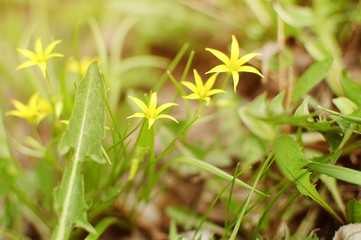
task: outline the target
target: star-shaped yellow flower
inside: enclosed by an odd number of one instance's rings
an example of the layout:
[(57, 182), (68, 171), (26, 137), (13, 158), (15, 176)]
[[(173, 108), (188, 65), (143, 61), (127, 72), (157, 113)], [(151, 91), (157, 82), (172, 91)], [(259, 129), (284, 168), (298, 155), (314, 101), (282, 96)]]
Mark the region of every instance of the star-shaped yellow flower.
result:
[(137, 98), (129, 96), (141, 109), (144, 113), (140, 112), (135, 113), (127, 118), (127, 119), (136, 117), (143, 118), (147, 118), (148, 120), (148, 129), (150, 129), (156, 120), (160, 118), (167, 118), (172, 120), (178, 123), (178, 121), (173, 117), (169, 115), (165, 114), (159, 114), (163, 111), (168, 108), (172, 106), (179, 105), (175, 103), (167, 103), (163, 104), (158, 107), (157, 106), (157, 93), (155, 93), (157, 92), (151, 93), (151, 95), (148, 107), (144, 102)]
[(239, 72), (248, 72), (257, 74), (262, 77), (264, 77), (256, 68), (249, 66), (245, 66), (243, 65), (254, 57), (262, 54), (258, 53), (250, 53), (243, 56), (239, 58), (239, 45), (237, 40), (235, 36), (232, 36), (231, 50), (231, 54), (230, 58), (220, 51), (214, 49), (206, 48), (206, 50), (210, 52), (214, 55), (224, 63), (215, 67), (206, 73), (218, 73), (222, 72), (231, 73), (234, 83), (234, 90), (236, 93), (236, 88), (238, 84), (239, 80)]
[(16, 109), (17, 110), (12, 110), (7, 112), (6, 114), (23, 118), (29, 122), (31, 124), (38, 125), (43, 118), (52, 113), (52, 108), (50, 103), (46, 100), (42, 98), (36, 93), (31, 96), (27, 105), (25, 105), (22, 103), (14, 99), (12, 102)]
[(220, 89), (212, 89), (213, 86), (218, 75), (218, 73), (213, 74), (206, 82), (204, 85), (203, 82), (197, 71), (194, 68), (194, 74), (195, 84), (188, 82), (185, 81), (181, 82), (183, 85), (190, 89), (193, 93), (187, 96), (182, 97), (188, 99), (197, 99), (206, 101), (208, 106), (210, 100), (210, 96), (220, 93), (226, 92)]
[(31, 51), (26, 49), (22, 49), (18, 48), (17, 50), (27, 58), (30, 60), (24, 62), (20, 65), (18, 66), (16, 70), (17, 70), (35, 65), (38, 65), (45, 79), (46, 76), (47, 60), (54, 57), (63, 57), (63, 55), (58, 53), (52, 53), (53, 49), (55, 48), (55, 46), (61, 42), (61, 40), (57, 40), (53, 41), (46, 47), (45, 51), (43, 51), (42, 43), (40, 38), (39, 37), (36, 41), (35, 46), (35, 53)]

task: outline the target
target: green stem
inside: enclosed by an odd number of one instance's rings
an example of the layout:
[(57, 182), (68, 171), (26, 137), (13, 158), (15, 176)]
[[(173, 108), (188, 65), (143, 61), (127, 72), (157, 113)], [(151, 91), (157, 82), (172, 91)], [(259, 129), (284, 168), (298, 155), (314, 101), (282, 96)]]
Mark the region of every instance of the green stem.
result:
[(232, 234), (230, 238), (230, 240), (234, 240), (235, 239), (237, 234), (240, 227), (240, 225), (245, 214), (248, 206), (251, 200), (252, 196), (255, 191), (256, 187), (257, 186), (265, 171), (268, 167), (268, 163), (272, 160), (273, 156), (273, 152), (271, 152), (263, 164), (260, 170), (257, 175), (256, 179), (248, 196), (245, 203), (239, 216), (236, 224), (232, 232)]

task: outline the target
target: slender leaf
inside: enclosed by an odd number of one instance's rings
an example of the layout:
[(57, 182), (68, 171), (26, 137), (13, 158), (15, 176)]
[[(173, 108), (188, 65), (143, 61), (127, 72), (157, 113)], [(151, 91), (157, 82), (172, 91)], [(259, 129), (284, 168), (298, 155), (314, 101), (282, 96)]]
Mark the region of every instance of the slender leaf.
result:
[(340, 180), (361, 186), (361, 171), (354, 170), (349, 168), (342, 167), (329, 164), (314, 162), (307, 164), (307, 166), (310, 170), (319, 172), (320, 173)]
[(310, 91), (313, 88), (324, 78), (330, 69), (332, 65), (333, 59), (331, 58), (327, 58), (327, 59), (315, 63), (310, 67), (306, 70), (306, 71), (298, 80), (295, 85), (293, 93), (293, 101), (295, 102)]
[(291, 136), (287, 135), (283, 135), (275, 140), (274, 146), (274, 150), (277, 164), (280, 170), (285, 177), (296, 184), (298, 190), (303, 194), (311, 198), (320, 205), (332, 215), (341, 222), (343, 222), (342, 220), (328, 204), (324, 200), (317, 191), (314, 185), (310, 183), (309, 176), (311, 174), (306, 171), (308, 170), (303, 169), (308, 163), (308, 161), (303, 154), (301, 149), (299, 145), (293, 140)]
[(361, 89), (361, 85), (356, 82), (348, 77), (346, 71), (343, 71), (342, 77), (341, 80), (341, 85), (346, 96), (358, 105), (361, 106), (361, 94), (360, 96)]
[(77, 88), (75, 104), (70, 122), (61, 144), (62, 151), (66, 152), (72, 149), (74, 154), (72, 163), (68, 165), (64, 174), (60, 188), (55, 190), (55, 205), (60, 215), (58, 224), (52, 236), (52, 239), (59, 240), (63, 240), (68, 239), (72, 230), (73, 226), (81, 227), (92, 233), (96, 233), (96, 231), (90, 224), (87, 219), (86, 209), (88, 208), (84, 197), (84, 188), (83, 163), (86, 158), (90, 158), (97, 162), (101, 163), (105, 162), (102, 153), (102, 139), (105, 135), (105, 103), (102, 95), (105, 91), (104, 81), (96, 62), (93, 62), (88, 68), (86, 75)]
[(347, 204), (347, 214), (350, 222), (352, 223), (356, 223), (361, 222), (361, 203), (358, 201), (354, 199), (350, 200), (349, 200)]
[[(190, 164), (212, 173), (220, 177), (229, 181), (233, 181), (234, 176), (231, 175), (212, 165), (206, 162), (197, 159), (192, 157), (180, 157), (176, 159), (172, 162), (181, 162)], [(236, 184), (247, 189), (252, 190), (254, 189), (255, 192), (263, 196), (268, 196), (266, 197), (270, 196), (264, 193), (263, 193), (240, 180), (239, 179), (235, 179), (235, 184)]]
[(118, 218), (112, 217), (109, 217), (102, 219), (97, 225), (95, 228), (96, 229), (96, 233), (91, 233), (84, 239), (87, 240), (95, 240), (99, 239), (99, 238), (104, 231), (110, 226), (115, 224), (120, 221)]

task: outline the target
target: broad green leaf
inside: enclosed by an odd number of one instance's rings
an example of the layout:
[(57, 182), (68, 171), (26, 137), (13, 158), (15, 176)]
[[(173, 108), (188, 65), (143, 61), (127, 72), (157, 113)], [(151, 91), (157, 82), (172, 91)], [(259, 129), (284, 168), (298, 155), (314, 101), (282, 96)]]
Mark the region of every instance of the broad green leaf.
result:
[(306, 94), (312, 89), (320, 82), (321, 82), (326, 75), (329, 71), (332, 65), (333, 60), (332, 58), (328, 58), (326, 59), (315, 63), (310, 67), (309, 67), (303, 75), (298, 79), (295, 85), (293, 93), (293, 102), (297, 102), (300, 98)]
[(319, 172), (320, 173), (340, 180), (361, 186), (361, 171), (359, 171), (352, 169), (334, 165), (322, 163), (314, 162), (312, 162), (307, 164), (307, 166), (310, 170)]
[(102, 140), (105, 135), (105, 103), (102, 96), (102, 90), (105, 95), (105, 90), (104, 81), (96, 62), (93, 62), (88, 68), (87, 74), (78, 86), (76, 95), (75, 104), (68, 128), (62, 140), (61, 147), (61, 152), (67, 152), (71, 149), (73, 149), (77, 152), (79, 159), (84, 160), (86, 156), (100, 163), (105, 163), (106, 161), (103, 157), (101, 147)]
[(265, 140), (267, 141), (271, 141), (275, 138), (277, 133), (276, 128), (276, 126), (269, 122), (264, 121), (249, 114), (248, 109), (247, 107), (240, 107), (238, 111), (240, 117), (243, 122), (251, 132), (260, 138)]
[(341, 113), (349, 115), (353, 113), (358, 107), (354, 102), (349, 99), (345, 97), (340, 97), (336, 98), (333, 98), (332, 101), (336, 107), (340, 110)]
[(276, 162), (280, 170), (285, 177), (296, 184), (297, 188), (302, 194), (311, 198), (320, 205), (332, 215), (342, 223), (342, 220), (334, 211), (323, 199), (317, 191), (314, 185), (310, 181), (309, 177), (310, 173), (305, 170), (304, 168), (309, 162), (303, 154), (301, 149), (299, 145), (293, 140), (291, 136), (287, 135), (283, 135), (275, 140), (274, 146), (274, 150)]
[(72, 163), (68, 165), (64, 174), (60, 188), (55, 190), (55, 206), (59, 213), (59, 222), (52, 236), (52, 240), (64, 240), (68, 239), (74, 226), (83, 228), (92, 233), (97, 233), (87, 220), (87, 213), (86, 215), (87, 205), (84, 196), (84, 188), (83, 163), (86, 158), (90, 158), (100, 163), (105, 162), (102, 153), (102, 139), (105, 135), (105, 103), (103, 97), (105, 90), (104, 81), (96, 62), (93, 62), (88, 68), (86, 75), (80, 83), (77, 89), (75, 103), (72, 116), (69, 122), (69, 125), (61, 144), (61, 149), (65, 152), (73, 148), (74, 154)]
[(283, 91), (280, 93), (275, 97), (271, 100), (270, 105), (269, 107), (272, 114), (273, 115), (277, 116), (280, 115), (284, 113), (283, 100), (284, 102), (285, 91)]
[(308, 97), (306, 98), (305, 98), (301, 105), (297, 108), (294, 114), (295, 117), (301, 117), (308, 116), (307, 119), (308, 122), (313, 122), (314, 120), (310, 115), (308, 107), (309, 97)]
[(347, 204), (347, 214), (350, 222), (353, 223), (357, 223), (361, 222), (361, 203), (358, 201), (354, 199), (350, 200), (349, 200)]
[(361, 106), (361, 94), (360, 96), (361, 89), (361, 85), (356, 82), (348, 77), (346, 71), (343, 71), (342, 77), (341, 80), (341, 85), (346, 96), (350, 99), (355, 103), (360, 106)]

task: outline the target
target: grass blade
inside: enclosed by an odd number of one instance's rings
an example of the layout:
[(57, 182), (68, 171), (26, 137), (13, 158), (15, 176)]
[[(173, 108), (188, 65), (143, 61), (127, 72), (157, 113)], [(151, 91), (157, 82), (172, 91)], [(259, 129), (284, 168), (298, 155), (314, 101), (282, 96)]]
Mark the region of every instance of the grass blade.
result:
[(310, 170), (319, 172), (320, 173), (340, 180), (361, 186), (361, 171), (359, 171), (339, 166), (337, 166), (329, 164), (314, 162), (313, 162), (306, 165)]
[(299, 78), (295, 85), (293, 93), (293, 101), (295, 102), (310, 91), (313, 88), (324, 78), (330, 69), (332, 65), (333, 60), (332, 58), (328, 58), (328, 59), (314, 63), (311, 67), (307, 69), (305, 73)]

